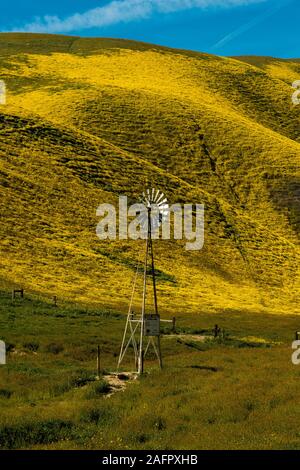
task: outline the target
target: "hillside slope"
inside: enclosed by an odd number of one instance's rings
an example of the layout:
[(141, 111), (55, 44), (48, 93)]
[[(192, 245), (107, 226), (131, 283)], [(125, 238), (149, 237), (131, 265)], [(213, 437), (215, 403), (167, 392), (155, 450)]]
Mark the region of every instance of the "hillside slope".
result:
[(205, 203), (205, 246), (201, 252), (186, 252), (183, 242), (165, 241), (155, 243), (160, 301), (162, 309), (199, 312), (229, 309), (296, 313), (299, 300), (300, 142), (299, 125), (300, 107), (291, 106), (292, 81), (300, 78), (299, 62), (270, 59), (256, 64), (245, 58), (224, 58), (127, 41), (24, 34), (1, 34), (0, 39), (0, 78), (5, 80), (8, 89), (7, 104), (0, 108), (1, 160), (0, 164), (1, 250), (1, 276), (4, 287), (21, 284), (27, 289), (45, 295), (54, 295), (77, 302), (123, 306), (128, 301), (131, 278), (142, 247), (142, 242), (100, 242), (95, 235), (97, 206), (104, 202), (116, 202), (119, 195), (126, 194), (130, 201), (136, 201), (145, 187), (155, 187), (165, 192), (170, 202)]

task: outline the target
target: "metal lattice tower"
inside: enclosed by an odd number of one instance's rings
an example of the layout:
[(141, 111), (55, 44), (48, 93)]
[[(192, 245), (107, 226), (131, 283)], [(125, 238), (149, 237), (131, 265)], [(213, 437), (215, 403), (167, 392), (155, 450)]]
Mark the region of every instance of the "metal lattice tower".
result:
[[(160, 316), (158, 310), (153, 248), (152, 233), (160, 224), (168, 209), (164, 195), (157, 191), (155, 196), (153, 189), (151, 195), (148, 189), (148, 197), (146, 197), (147, 206), (146, 221), (144, 220), (147, 232), (146, 241), (145, 256), (142, 270), (139, 262), (134, 277), (131, 297), (118, 362), (118, 370), (122, 362), (130, 345), (133, 347), (135, 362), (135, 367), (139, 375), (144, 372), (144, 361), (150, 347), (152, 346), (161, 369), (162, 367), (162, 360), (160, 338)], [(141, 312), (139, 316), (132, 313), (132, 306), (138, 277), (141, 270), (143, 274), (143, 286)], [(149, 296), (147, 296), (148, 287), (147, 282), (147, 277), (149, 267), (151, 272), (151, 280), (154, 305), (154, 312), (150, 314), (146, 313), (147, 300)], [(145, 215), (141, 214), (142, 220)], [(155, 211), (152, 205), (156, 206)]]

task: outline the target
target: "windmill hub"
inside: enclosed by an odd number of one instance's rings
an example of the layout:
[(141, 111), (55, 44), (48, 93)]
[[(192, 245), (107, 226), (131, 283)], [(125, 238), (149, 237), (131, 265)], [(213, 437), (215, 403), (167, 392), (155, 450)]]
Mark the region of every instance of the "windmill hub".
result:
[(148, 188), (143, 194), (141, 201), (145, 208), (145, 210), (141, 212), (138, 219), (141, 227), (142, 231), (147, 233), (149, 224), (152, 236), (158, 229), (159, 227), (168, 216), (169, 210), (169, 206), (166, 198), (163, 192), (153, 189), (149, 190)]

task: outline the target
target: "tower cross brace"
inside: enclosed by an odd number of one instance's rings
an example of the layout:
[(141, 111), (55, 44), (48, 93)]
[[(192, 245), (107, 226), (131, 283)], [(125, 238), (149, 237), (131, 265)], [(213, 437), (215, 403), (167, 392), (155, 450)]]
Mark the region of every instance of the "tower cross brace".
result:
[[(132, 293), (125, 326), (118, 362), (118, 370), (122, 362), (130, 345), (133, 347), (135, 362), (135, 367), (139, 375), (143, 374), (144, 370), (144, 361), (150, 346), (152, 346), (158, 361), (160, 369), (162, 366), (162, 360), (160, 340), (160, 318), (158, 310), (154, 260), (151, 224), (151, 207), (147, 207), (147, 211), (148, 223), (145, 254), (143, 274), (143, 288), (141, 314), (137, 316), (132, 313), (132, 307), (136, 284), (139, 272), (139, 264), (137, 267), (133, 283)], [(150, 256), (151, 277), (154, 301), (154, 315), (146, 315), (147, 287), (147, 282), (148, 262)], [(144, 341), (146, 337), (149, 341)]]

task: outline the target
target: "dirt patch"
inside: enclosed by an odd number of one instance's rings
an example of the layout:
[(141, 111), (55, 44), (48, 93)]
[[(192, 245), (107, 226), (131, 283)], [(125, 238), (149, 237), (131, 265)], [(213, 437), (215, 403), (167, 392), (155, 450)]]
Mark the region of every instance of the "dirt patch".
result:
[(127, 385), (137, 379), (138, 375), (137, 373), (133, 372), (124, 372), (120, 373), (111, 373), (104, 376), (105, 380), (109, 385), (110, 389), (109, 393), (105, 395), (105, 398), (108, 398), (118, 392), (123, 391), (126, 389)]
[(17, 350), (15, 349), (10, 352), (10, 354), (13, 356), (18, 356), (22, 357), (30, 355), (36, 355), (34, 356), (38, 355), (38, 353), (34, 351), (27, 351)]

